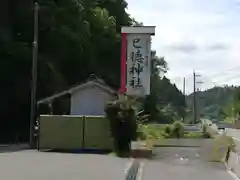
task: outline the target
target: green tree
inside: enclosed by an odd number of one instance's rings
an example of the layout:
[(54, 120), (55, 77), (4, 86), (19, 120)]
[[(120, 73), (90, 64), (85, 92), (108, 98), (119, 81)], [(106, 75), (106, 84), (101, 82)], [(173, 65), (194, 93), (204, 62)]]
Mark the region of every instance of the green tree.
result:
[[(90, 0), (86, 1), (68, 0), (39, 0), (39, 45), (37, 99), (41, 99), (54, 93), (65, 89), (72, 85), (76, 84), (83, 81), (92, 73), (105, 79), (108, 84), (119, 89), (120, 70), (119, 66), (120, 62), (120, 36), (121, 26), (136, 25), (136, 21), (130, 18), (129, 14), (125, 10), (128, 4), (123, 0)], [(32, 52), (33, 28), (33, 1), (29, 0), (13, 1), (2, 0), (0, 3), (0, 11), (1, 15), (0, 22), (0, 79), (2, 83), (2, 87), (0, 91), (3, 96), (1, 100), (0, 111), (4, 118), (1, 121), (0, 130), (3, 134), (7, 134), (10, 136), (0, 136), (0, 142), (12, 140), (16, 134), (20, 134), (20, 139), (26, 141), (29, 135), (30, 94), (31, 80)], [(156, 82), (161, 82), (156, 75)]]
[[(171, 107), (171, 112), (172, 111), (176, 112), (175, 113), (179, 118), (184, 117), (185, 113), (185, 102), (183, 94), (179, 91), (175, 85), (172, 85), (170, 81), (165, 76), (162, 80), (159, 75), (161, 72), (159, 71), (167, 71), (168, 69), (168, 65), (164, 57), (159, 58), (155, 54), (155, 52), (152, 52), (152, 60), (151, 58), (152, 66), (151, 82), (150, 91), (150, 95), (146, 97), (145, 101), (144, 102), (144, 109), (145, 113), (150, 114), (150, 116), (149, 120), (152, 121), (156, 121), (162, 123), (173, 122), (176, 117), (177, 116), (172, 116), (168, 114), (169, 111), (165, 111), (164, 109), (168, 109)], [(168, 105), (171, 104), (170, 106)]]
[[(81, 1), (71, 0), (39, 0), (40, 9), (39, 12), (39, 62), (37, 92), (37, 99), (48, 96), (57, 91), (63, 90), (74, 84), (81, 82), (87, 78), (89, 74), (94, 73), (106, 80), (109, 85), (118, 88), (119, 84), (120, 38), (120, 27), (123, 25), (131, 25), (133, 22), (125, 10), (128, 4), (124, 1), (98, 0)], [(3, 88), (0, 90), (3, 95), (0, 111), (5, 118), (1, 121), (0, 131), (4, 134), (9, 134), (9, 136), (0, 136), (0, 142), (12, 140), (17, 133), (21, 133), (21, 140), (27, 140), (29, 132), (30, 96), (32, 53), (33, 25), (33, 2), (29, 0), (15, 1), (9, 1), (3, 0), (0, 4), (1, 15), (0, 22), (0, 76)]]
[(238, 118), (239, 118), (240, 114), (240, 88), (237, 88), (234, 93), (234, 99), (233, 103), (234, 109), (234, 116)]

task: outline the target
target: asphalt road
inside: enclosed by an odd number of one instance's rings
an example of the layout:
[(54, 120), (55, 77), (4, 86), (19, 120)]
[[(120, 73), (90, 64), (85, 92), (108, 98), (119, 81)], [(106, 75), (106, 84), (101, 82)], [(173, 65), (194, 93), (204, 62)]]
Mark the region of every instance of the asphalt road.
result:
[[(0, 174), (2, 179), (11, 180), (80, 180), (124, 180), (125, 176), (125, 170), (129, 165), (131, 161), (130, 159), (123, 159), (110, 156), (101, 155), (81, 154), (54, 153), (52, 152), (39, 152), (32, 150), (24, 150), (22, 151), (5, 151), (0, 154)], [(206, 152), (197, 147), (158, 147), (153, 151), (156, 155), (153, 160), (142, 160), (143, 164), (142, 173), (142, 180), (202, 180), (233, 180), (233, 178), (228, 174), (224, 165), (220, 163), (213, 163), (207, 162), (204, 156)]]
[(224, 164), (207, 162), (205, 156), (204, 158), (202, 152), (199, 148), (179, 147), (159, 147), (154, 150), (156, 155), (153, 161), (148, 160), (144, 161), (143, 180), (190, 180), (233, 180), (233, 179), (226, 170)]
[(122, 159), (110, 156), (101, 155), (79, 154), (75, 154), (44, 152), (39, 152), (31, 150), (26, 150), (22, 151), (7, 153), (0, 153), (0, 171), (1, 179), (8, 180), (81, 180), (124, 180), (125, 174), (124, 170), (125, 170), (128, 165), (129, 167), (130, 159)]

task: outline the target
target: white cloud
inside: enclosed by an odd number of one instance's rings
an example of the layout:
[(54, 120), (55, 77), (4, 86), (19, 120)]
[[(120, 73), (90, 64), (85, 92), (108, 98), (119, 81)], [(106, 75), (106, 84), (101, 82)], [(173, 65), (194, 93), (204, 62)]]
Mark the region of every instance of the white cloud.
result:
[[(220, 81), (214, 84), (222, 84), (229, 83), (240, 84), (240, 77), (230, 79), (239, 72), (237, 71), (233, 71), (228, 75), (224, 75), (222, 80), (218, 80), (219, 76), (212, 76), (212, 75), (229, 69), (235, 66), (239, 66), (240, 71), (240, 23), (238, 19), (240, 15), (240, 4), (235, 0), (178, 0), (170, 0), (166, 1), (160, 0), (150, 0), (146, 1), (128, 0), (128, 11), (135, 19), (144, 23), (144, 25), (156, 25), (156, 34), (153, 38), (152, 48), (156, 50), (158, 56), (164, 56), (169, 64), (170, 69), (167, 75), (180, 89), (182, 89), (183, 77), (186, 77), (187, 85), (186, 89), (188, 93), (192, 92), (193, 79), (192, 76), (192, 71), (195, 70), (201, 74), (204, 82), (201, 86), (203, 88), (209, 88), (214, 85), (211, 81)], [(231, 78), (224, 81), (224, 77), (226, 79)]]

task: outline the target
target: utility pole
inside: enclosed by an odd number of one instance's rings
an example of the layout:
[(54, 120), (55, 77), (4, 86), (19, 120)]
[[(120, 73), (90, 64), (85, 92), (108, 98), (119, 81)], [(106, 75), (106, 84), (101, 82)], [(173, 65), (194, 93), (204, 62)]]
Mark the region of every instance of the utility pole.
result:
[[(183, 88), (184, 102), (185, 107), (186, 105), (186, 95), (185, 90), (186, 88), (185, 77), (183, 79)], [(183, 121), (185, 121), (185, 117), (183, 117)]]
[(202, 75), (197, 75), (194, 70), (193, 75), (193, 97), (194, 95), (193, 100), (193, 124), (194, 124), (196, 123), (199, 116), (198, 115), (198, 109), (199, 109), (197, 105), (197, 92), (198, 90), (199, 92), (199, 87), (197, 91), (196, 92), (196, 84), (201, 84), (204, 82), (202, 81), (196, 81), (196, 77), (200, 77)]
[(186, 84), (186, 80), (184, 76), (183, 81), (183, 94), (185, 97), (185, 89), (186, 85), (184, 84)]
[(232, 121), (235, 125), (235, 106), (233, 104), (232, 111)]
[(196, 105), (196, 75), (194, 70), (193, 75), (193, 124), (195, 124), (197, 118)]
[(38, 22), (39, 6), (37, 2), (35, 2), (34, 7), (34, 37), (33, 41), (32, 60), (32, 73), (31, 92), (31, 100), (30, 119), (30, 132), (29, 137), (30, 143), (29, 141), (30, 148), (34, 148), (34, 127), (36, 119), (36, 95), (37, 77), (37, 70), (38, 52)]

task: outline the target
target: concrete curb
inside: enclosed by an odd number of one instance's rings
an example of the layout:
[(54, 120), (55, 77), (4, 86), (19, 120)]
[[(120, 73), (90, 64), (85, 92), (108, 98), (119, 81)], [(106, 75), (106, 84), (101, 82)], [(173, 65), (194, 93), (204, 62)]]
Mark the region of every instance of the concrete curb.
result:
[(129, 167), (128, 165), (125, 171), (125, 180), (138, 180), (137, 177), (138, 177), (138, 173), (140, 165), (140, 162), (138, 160), (132, 159), (131, 160)]
[(8, 147), (12, 145), (7, 144), (0, 144), (0, 148), (3, 147)]
[(227, 163), (225, 161), (224, 164), (226, 168), (226, 170), (229, 174), (234, 180), (239, 180), (240, 179), (237, 175), (237, 174), (232, 171), (231, 168), (229, 168)]
[(227, 171), (234, 180), (239, 180), (239, 177), (234, 173), (230, 170)]

